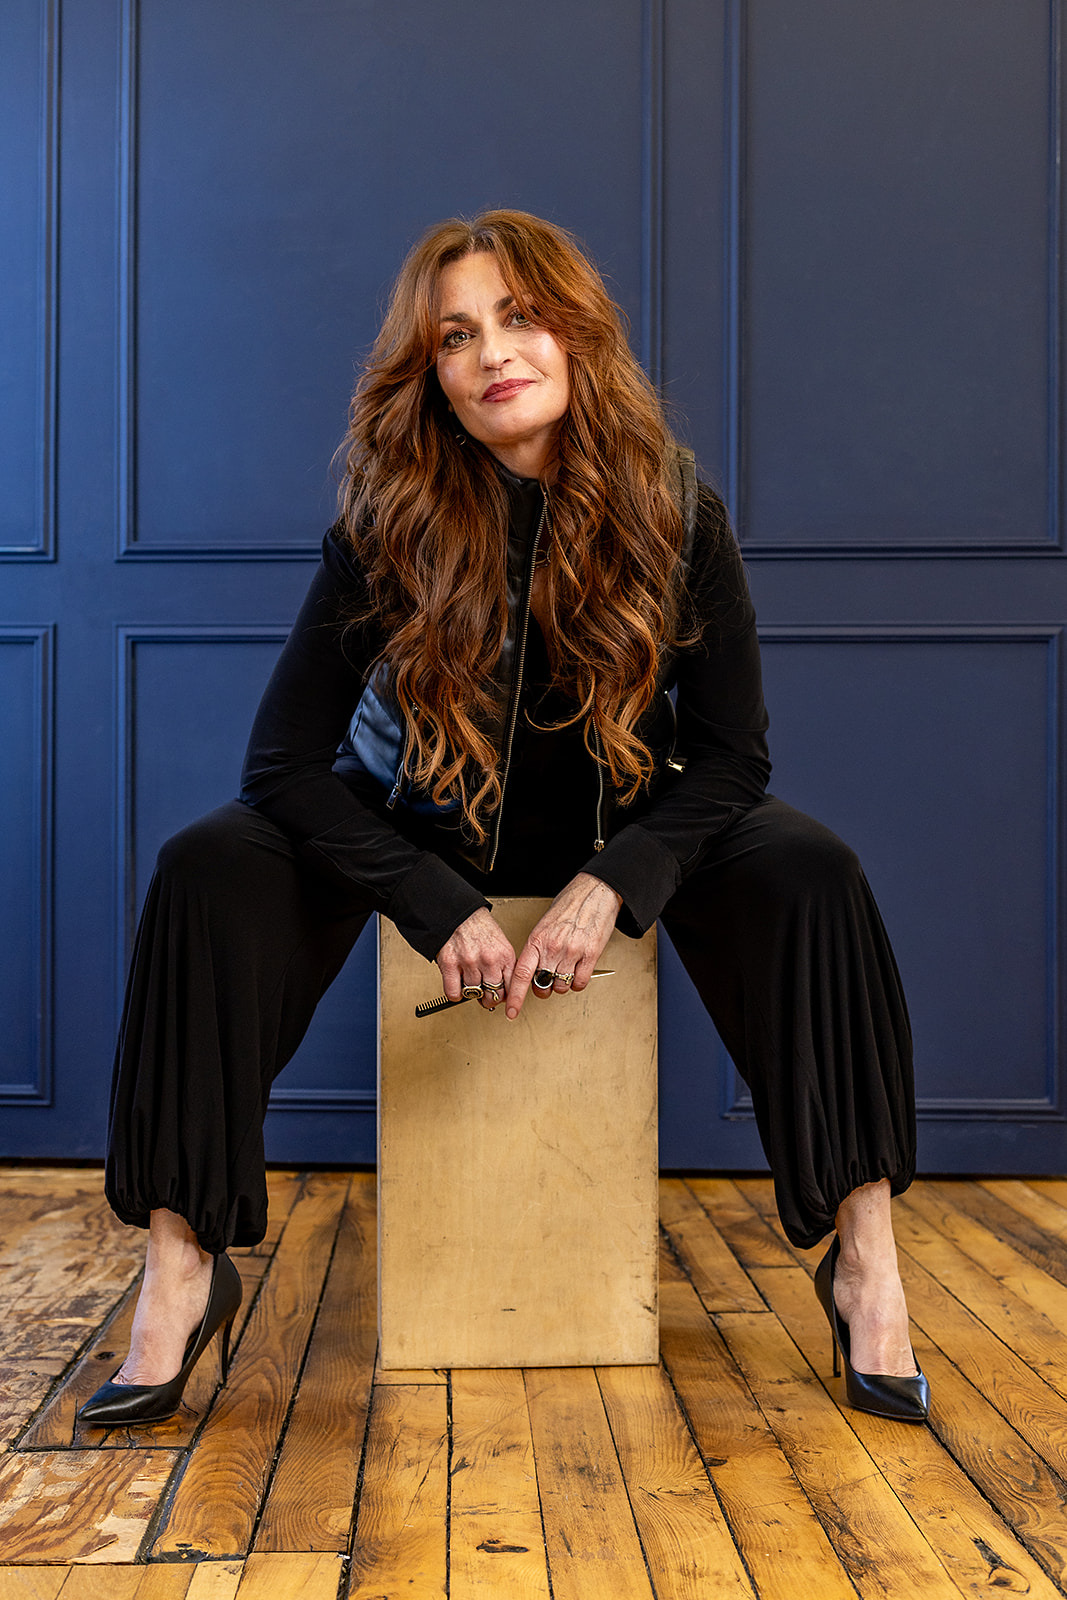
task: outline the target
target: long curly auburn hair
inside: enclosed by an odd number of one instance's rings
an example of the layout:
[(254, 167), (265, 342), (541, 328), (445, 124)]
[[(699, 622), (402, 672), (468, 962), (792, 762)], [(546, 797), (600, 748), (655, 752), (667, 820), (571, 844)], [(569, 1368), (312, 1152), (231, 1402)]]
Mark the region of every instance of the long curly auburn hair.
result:
[(671, 489), (673, 442), (656, 395), (629, 349), (623, 319), (596, 270), (569, 232), (519, 210), (492, 210), (469, 222), (452, 218), (434, 227), (412, 248), (397, 278), (382, 326), (351, 403), (341, 495), (343, 524), (366, 572), (371, 607), (388, 641), (382, 652), (408, 732), (408, 777), (438, 803), (459, 802), (473, 836), (480, 840), (501, 793), (496, 750), (486, 732), (497, 700), (492, 676), (508, 627), (505, 568), (508, 494), (488, 450), (458, 434), (435, 370), (440, 337), (438, 283), (443, 267), (474, 252), (490, 252), (520, 311), (551, 333), (568, 356), (571, 399), (558, 439), (558, 469), (550, 490), (546, 644), (557, 682), (571, 694), (589, 748), (628, 800), (652, 775), (652, 757), (636, 728), (653, 697), (658, 661), (680, 629), (675, 577), (684, 529)]

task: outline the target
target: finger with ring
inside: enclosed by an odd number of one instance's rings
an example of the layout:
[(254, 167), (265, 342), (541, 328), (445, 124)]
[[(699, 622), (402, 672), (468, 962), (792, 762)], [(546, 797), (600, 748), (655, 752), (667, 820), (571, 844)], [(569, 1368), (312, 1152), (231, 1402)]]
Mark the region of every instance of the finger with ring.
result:
[(557, 972), (555, 975), (556, 981), (562, 984), (567, 988), (572, 984), (575, 976), (574, 972), (566, 973)]
[(541, 994), (547, 994), (553, 987), (556, 975), (547, 969), (542, 968), (536, 971), (532, 980), (532, 987)]
[(484, 982), (482, 986), (484, 1000), (492, 1002), (494, 1005), (499, 1003), (502, 997), (502, 984)]
[(483, 992), (483, 986), (480, 984), (464, 985), (461, 992), (463, 1000), (481, 1000)]

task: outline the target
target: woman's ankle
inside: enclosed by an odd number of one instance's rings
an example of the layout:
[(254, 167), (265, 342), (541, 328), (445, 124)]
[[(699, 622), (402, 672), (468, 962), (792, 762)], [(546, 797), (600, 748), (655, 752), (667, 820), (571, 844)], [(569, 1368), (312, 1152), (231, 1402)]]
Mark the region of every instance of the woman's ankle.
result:
[(205, 1264), (212, 1259), (210, 1253), (203, 1250), (196, 1235), (186, 1220), (178, 1214), (162, 1208), (151, 1211), (148, 1242), (146, 1254), (146, 1274), (161, 1274), (168, 1278), (188, 1279), (200, 1274)]

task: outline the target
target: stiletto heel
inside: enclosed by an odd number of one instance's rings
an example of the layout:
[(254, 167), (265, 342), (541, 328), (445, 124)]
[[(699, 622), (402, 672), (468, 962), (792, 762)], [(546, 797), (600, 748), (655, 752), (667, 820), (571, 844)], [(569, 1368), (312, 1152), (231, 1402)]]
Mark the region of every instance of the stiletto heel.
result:
[(875, 1375), (859, 1373), (852, 1366), (850, 1356), (850, 1333), (848, 1325), (837, 1311), (833, 1293), (834, 1272), (840, 1249), (840, 1240), (836, 1235), (816, 1271), (814, 1285), (816, 1294), (829, 1323), (832, 1337), (834, 1377), (839, 1375), (839, 1353), (844, 1366), (847, 1399), (855, 1409), (890, 1419), (918, 1423), (926, 1422), (929, 1412), (929, 1385), (921, 1369), (913, 1376)]
[(138, 1385), (116, 1384), (112, 1379), (103, 1384), (78, 1411), (79, 1420), (94, 1426), (120, 1425), (161, 1421), (171, 1416), (178, 1410), (187, 1383), (198, 1361), (221, 1327), (223, 1334), (221, 1344), (221, 1375), (224, 1383), (228, 1374), (230, 1332), (242, 1298), (242, 1284), (236, 1269), (224, 1252), (215, 1256), (208, 1302), (199, 1328), (189, 1337), (181, 1370), (171, 1381), (158, 1385)]
[(231, 1316), (222, 1329), (220, 1348), (220, 1368), (221, 1380), (223, 1384), (227, 1381), (229, 1369), (229, 1355), (230, 1339), (234, 1316)]

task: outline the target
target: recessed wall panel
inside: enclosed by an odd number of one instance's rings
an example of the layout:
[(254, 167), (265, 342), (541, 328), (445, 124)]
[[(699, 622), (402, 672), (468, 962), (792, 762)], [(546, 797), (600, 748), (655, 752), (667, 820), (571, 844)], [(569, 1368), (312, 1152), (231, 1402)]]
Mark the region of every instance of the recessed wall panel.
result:
[(130, 554), (312, 551), (335, 502), (327, 465), (343, 433), (356, 364), (376, 333), (383, 296), (407, 246), (434, 220), (492, 205), (519, 206), (554, 218), (583, 235), (613, 278), (613, 287), (638, 323), (647, 254), (642, 248), (643, 22), (640, 3), (572, 6), (550, 0), (512, 45), (513, 21), (491, 3), (385, 8), (366, 0), (341, 7), (284, 0), (256, 9), (255, 26), (238, 0), (143, 1), (130, 7), (133, 31), (125, 105), (128, 194), (125, 249), (124, 440), (120, 549)]
[(913, 1018), (920, 1109), (939, 1115), (1062, 1116), (1058, 1074), (1057, 839), (1059, 807), (1058, 632), (1046, 630), (771, 629), (763, 630), (766, 695), (772, 719), (773, 793), (827, 823), (859, 852), (894, 944)]
[(185, 631), (160, 628), (120, 629), (120, 659), (124, 744), (122, 765), (125, 780), (120, 859), (127, 864), (124, 900), (127, 919), (123, 968), (129, 951), (129, 917), (142, 906), (161, 843), (198, 816), (234, 798), (239, 791), (241, 763), (251, 722), (287, 630), (206, 628)]
[(0, 559), (49, 556), (51, 547), (53, 395), (54, 235), (53, 216), (55, 142), (54, 127), (55, 0), (5, 0), (0, 41), (0, 187), (3, 193), (3, 224), (0, 228), (0, 474)]
[(727, 362), (723, 308), (728, 296), (725, 247), (731, 196), (724, 146), (724, 104), (727, 62), (731, 60), (723, 0), (671, 0), (665, 15), (664, 145), (666, 153), (663, 259), (663, 389), (677, 433), (693, 446), (704, 469), (723, 486), (723, 433)]
[(0, 972), (0, 1103), (47, 1102), (49, 1091), (50, 994), (51, 988), (51, 860), (52, 801), (51, 790), (51, 630), (2, 628), (0, 632), (0, 816)]
[(1052, 548), (1059, 538), (1059, 243), (1057, 47), (1048, 0), (900, 0), (880, 8), (839, 0), (763, 0), (743, 7), (736, 154), (741, 192), (737, 239), (740, 281), (737, 449), (743, 534), (753, 549)]
[[(159, 846), (171, 835), (206, 812), (234, 798), (239, 791), (241, 761), (255, 711), (287, 630), (280, 628), (191, 628), (187, 630), (160, 628), (120, 629), (120, 695), (124, 733), (119, 767), (124, 776), (119, 860), (126, 864), (118, 895), (126, 917), (119, 967), (125, 975), (135, 922), (151, 879)], [(320, 1006), (308, 1035), (278, 1086), (276, 1102), (296, 1111), (363, 1110), (374, 1105), (376, 1004), (375, 945), (365, 938)]]

